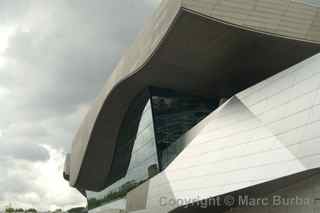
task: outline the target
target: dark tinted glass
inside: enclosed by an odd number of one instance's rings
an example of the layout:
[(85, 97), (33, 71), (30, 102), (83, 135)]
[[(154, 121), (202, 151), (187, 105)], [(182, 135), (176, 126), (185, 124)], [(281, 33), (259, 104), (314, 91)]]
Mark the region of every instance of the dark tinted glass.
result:
[(212, 99), (206, 99), (177, 93), (173, 91), (164, 89), (151, 88), (151, 99), (153, 114), (157, 147), (161, 169), (163, 169), (184, 149), (184, 144), (182, 140), (179, 140), (180, 137), (199, 122), (217, 107), (219, 101)]
[[(216, 100), (203, 98), (180, 94), (170, 90), (154, 88), (150, 88), (150, 92), (144, 93), (148, 95), (140, 100), (138, 96), (137, 102), (144, 104), (147, 97), (148, 100), (140, 119), (136, 121), (135, 113), (130, 114), (125, 125), (122, 130), (122, 134), (119, 141), (118, 154), (118, 160), (112, 163), (115, 169), (126, 166), (122, 165), (128, 162), (125, 158), (131, 159), (125, 176), (117, 181), (101, 192), (93, 192), (87, 191), (88, 203), (88, 208), (91, 209), (108, 203), (117, 199), (122, 198), (131, 190), (139, 185), (146, 180), (159, 172), (159, 168), (163, 169), (183, 150), (186, 145), (181, 136), (194, 126), (216, 108), (218, 104)], [(131, 128), (135, 123), (138, 124), (138, 130)], [(134, 104), (132, 106), (134, 112), (134, 107), (140, 105)], [(132, 149), (129, 147), (133, 145)], [(124, 155), (131, 152), (131, 154)]]
[(158, 162), (155, 141), (151, 108), (149, 101), (146, 105), (139, 123), (137, 134), (135, 139), (132, 151), (129, 167), (125, 176), (110, 186), (102, 192), (87, 192), (88, 200), (88, 205), (89, 209), (91, 209), (102, 205), (114, 200), (124, 197), (127, 193), (129, 191), (139, 185), (139, 184), (158, 172)]

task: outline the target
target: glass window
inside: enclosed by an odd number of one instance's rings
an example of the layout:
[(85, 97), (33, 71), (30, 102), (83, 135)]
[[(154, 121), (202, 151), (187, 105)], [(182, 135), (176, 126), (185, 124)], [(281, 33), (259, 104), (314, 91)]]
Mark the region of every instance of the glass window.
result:
[[(213, 99), (206, 99), (198, 97), (180, 94), (170, 90), (155, 88), (150, 88), (146, 95), (147, 102), (143, 110), (139, 108), (142, 113), (141, 118), (137, 119), (137, 114), (130, 114), (123, 128), (119, 147), (116, 151), (119, 160), (112, 163), (116, 171), (121, 166), (128, 168), (124, 177), (118, 180), (101, 192), (93, 192), (87, 191), (88, 203), (88, 208), (91, 209), (105, 204), (123, 197), (131, 190), (136, 187), (149, 178), (158, 173), (160, 169), (164, 169), (186, 146), (185, 142), (181, 136), (194, 126), (211, 112), (218, 106), (218, 101)], [(140, 101), (146, 101), (145, 99), (138, 97), (136, 101), (139, 105)], [(138, 128), (129, 128), (135, 124)], [(131, 155), (124, 155), (131, 152)], [(135, 109), (133, 104), (133, 111)]]
[(293, 1), (306, 4), (311, 6), (320, 7), (320, 1), (318, 0), (293, 0)]
[(157, 148), (159, 159), (159, 163), (162, 170), (183, 150), (184, 146), (183, 140), (179, 139), (181, 136), (198, 123), (218, 106), (218, 100), (212, 99), (207, 99), (178, 93), (171, 90), (155, 88), (151, 88), (151, 100), (152, 106)]
[(158, 163), (153, 126), (152, 114), (151, 109), (150, 101), (148, 101), (146, 105), (140, 120), (136, 137), (134, 143), (133, 147), (129, 166), (126, 175), (122, 178), (110, 186), (106, 189), (100, 192), (93, 192), (87, 191), (88, 201), (88, 208), (91, 209), (105, 204), (116, 199), (124, 197), (127, 193), (129, 191), (134, 188), (154, 174), (149, 174), (148, 171), (151, 168), (158, 168)]

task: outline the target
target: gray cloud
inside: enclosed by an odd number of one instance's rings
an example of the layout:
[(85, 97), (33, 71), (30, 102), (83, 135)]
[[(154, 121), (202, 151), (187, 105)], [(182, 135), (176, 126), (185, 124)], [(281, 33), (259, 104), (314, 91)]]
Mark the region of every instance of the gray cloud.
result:
[[(61, 165), (63, 165), (63, 153), (67, 152), (77, 129), (85, 113), (112, 71), (120, 57), (133, 40), (143, 25), (145, 18), (150, 15), (160, 0), (142, 0), (138, 1), (128, 0), (117, 1), (113, 0), (68, 0), (45, 1), (35, 0), (0, 0), (0, 27), (10, 27), (15, 29), (8, 41), (8, 47), (0, 57), (5, 58), (6, 64), (0, 67), (0, 101), (2, 105), (0, 109), (1, 118), (0, 123), (0, 131), (4, 133), (0, 137), (0, 174), (0, 209), (3, 202), (16, 200), (19, 205), (31, 205), (41, 208), (65, 207), (69, 204), (75, 205), (83, 202), (78, 194), (67, 187), (68, 183), (60, 182), (61, 190), (57, 187), (53, 188), (48, 184), (48, 180), (59, 182), (61, 177)], [(64, 196), (54, 195), (63, 191)], [(5, 95), (1, 94), (2, 89), (6, 91)], [(50, 173), (50, 177), (46, 177), (45, 173)]]
[[(121, 54), (133, 39), (142, 24), (145, 17), (151, 13), (151, 8), (146, 7), (147, 3), (139, 3), (130, 0), (122, 1), (101, 1), (93, 3), (89, 1), (58, 1), (49, 8), (43, 8), (49, 11), (48, 23), (46, 22), (45, 30), (41, 27), (31, 28), (28, 32), (18, 31), (9, 41), (10, 45), (5, 54), (12, 62), (10, 73), (4, 73), (6, 79), (11, 83), (11, 87), (18, 85), (14, 90), (20, 101), (17, 110), (26, 109), (30, 111), (36, 111), (36, 117), (50, 116), (50, 113), (69, 113), (74, 110), (77, 105), (93, 100), (105, 81), (112, 71)], [(26, 67), (27, 71), (21, 68)]]
[(1, 172), (0, 183), (0, 200), (10, 200), (12, 195), (19, 195), (33, 191), (39, 191), (41, 188), (36, 187), (33, 182), (37, 177), (37, 173), (33, 173), (27, 172), (33, 168), (25, 159), (22, 161), (12, 158), (5, 158), (1, 155), (0, 174)]
[(36, 144), (20, 143), (1, 143), (0, 146), (0, 159), (4, 159), (9, 158), (24, 160), (35, 162), (36, 161), (45, 161), (49, 159), (49, 155), (48, 151), (44, 148)]
[(0, 24), (10, 24), (14, 23), (21, 18), (21, 17), (29, 7), (29, 3), (28, 1), (20, 0), (14, 2), (10, 0), (1, 0), (0, 3)]

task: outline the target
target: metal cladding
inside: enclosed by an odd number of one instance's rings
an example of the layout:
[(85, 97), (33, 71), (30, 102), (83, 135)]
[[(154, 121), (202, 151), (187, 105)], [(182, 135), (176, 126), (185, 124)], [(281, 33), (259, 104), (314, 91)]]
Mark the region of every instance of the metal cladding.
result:
[[(117, 156), (123, 156), (129, 153), (115, 153), (120, 132), (127, 116), (132, 116), (130, 108), (135, 99), (146, 87), (151, 86), (171, 89), (204, 97), (230, 97), (298, 63), (320, 51), (320, 8), (286, 0), (270, 0), (266, 1), (250, 0), (230, 0), (226, 1), (212, 0), (168, 0), (162, 2), (159, 8), (133, 45), (121, 60), (83, 122), (74, 140), (70, 160), (70, 184), (76, 187), (96, 191), (104, 189), (123, 174), (114, 174), (112, 165)], [(253, 121), (252, 125), (258, 123), (257, 116), (245, 101), (249, 99), (241, 98), (241, 93), (222, 106), (236, 106), (249, 113)], [(263, 131), (270, 133), (270, 127)], [(275, 138), (273, 142), (277, 144), (279, 140)], [(126, 167), (118, 169), (125, 171)]]
[[(284, 195), (290, 197), (303, 197), (317, 200), (320, 191), (312, 189), (319, 188), (320, 184), (320, 96), (320, 54), (314, 56), (235, 95), (199, 123), (199, 127), (188, 133), (187, 139), (189, 144), (165, 170), (138, 188), (148, 187), (146, 198), (146, 206), (147, 212), (168, 212), (180, 206), (191, 204), (195, 200), (203, 200), (247, 189), (262, 196), (278, 191), (281, 196), (288, 186), (296, 184), (300, 187), (299, 191), (293, 190)], [(174, 205), (161, 205), (159, 198), (164, 198), (168, 201), (185, 201)], [(300, 212), (313, 212), (312, 204), (295, 208)], [(282, 211), (278, 209), (272, 212), (282, 212), (295, 206), (283, 206)], [(252, 208), (252, 212), (267, 212), (258, 208)], [(294, 184), (287, 179), (294, 178)], [(315, 176), (310, 179), (304, 175)], [(304, 181), (309, 184), (299, 183)]]

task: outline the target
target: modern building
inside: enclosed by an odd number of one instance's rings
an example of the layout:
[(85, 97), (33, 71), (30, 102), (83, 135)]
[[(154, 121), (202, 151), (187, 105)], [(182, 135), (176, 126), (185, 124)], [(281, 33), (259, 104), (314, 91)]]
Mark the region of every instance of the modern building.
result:
[(316, 0), (164, 0), (132, 46), (121, 60), (85, 118), (73, 142), (72, 152), (67, 156), (64, 177), (88, 199), (89, 212), (150, 212), (154, 213), (177, 212), (277, 212), (320, 213), (320, 53), (320, 1)]

